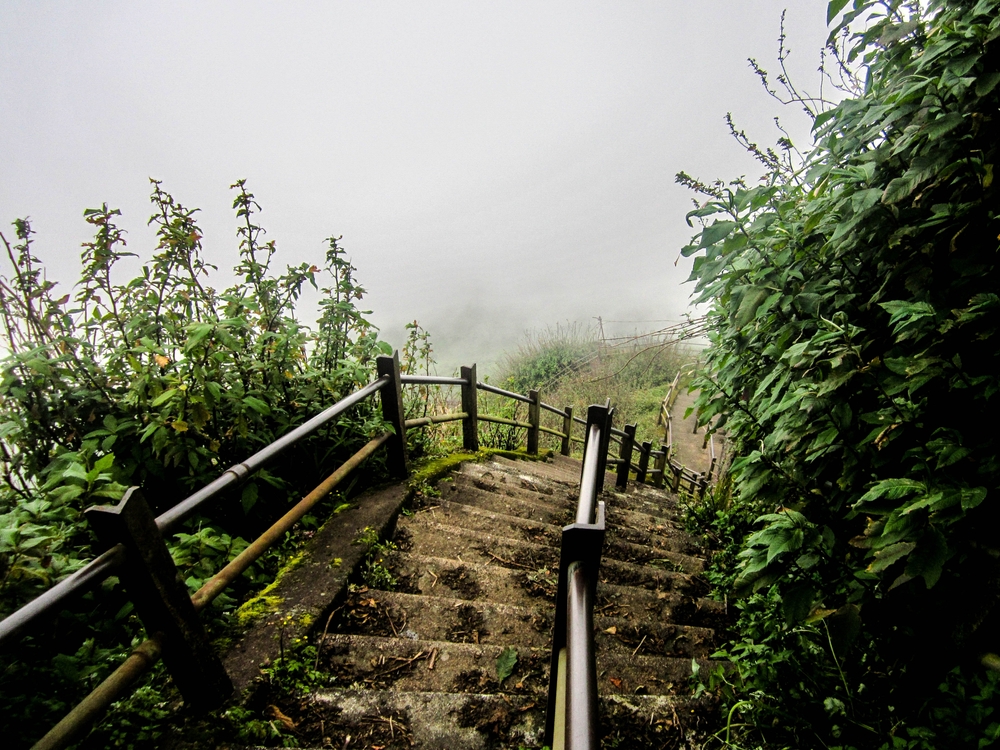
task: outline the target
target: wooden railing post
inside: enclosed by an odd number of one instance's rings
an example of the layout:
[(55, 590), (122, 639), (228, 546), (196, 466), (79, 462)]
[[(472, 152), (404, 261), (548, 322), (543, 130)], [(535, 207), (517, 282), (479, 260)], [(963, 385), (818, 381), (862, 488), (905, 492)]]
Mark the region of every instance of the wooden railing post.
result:
[(674, 479), (671, 490), (676, 493), (679, 489), (683, 471), (683, 467), (676, 465), (676, 467), (672, 461), (669, 464), (674, 474)]
[(644, 441), (641, 445), (636, 481), (643, 484), (646, 480), (651, 448), (652, 445), (650, 441)]
[(196, 711), (206, 711), (218, 707), (232, 694), (233, 686), (219, 658), (209, 644), (190, 597), (156, 524), (155, 519), (140, 490), (135, 487), (129, 489), (118, 505), (87, 508), (85, 515), (101, 542), (109, 546), (123, 544), (126, 550), (126, 563), (118, 573), (148, 635), (163, 633), (162, 657), (186, 704)]
[(562, 439), (560, 454), (568, 457), (571, 453), (571, 435), (573, 424), (573, 410), (571, 406), (566, 406), (564, 409), (565, 415), (563, 419), (563, 427), (562, 431), (565, 435)]
[(533, 389), (528, 392), (530, 402), (528, 406), (528, 421), (531, 426), (528, 430), (527, 441), (527, 452), (530, 454), (537, 454), (539, 449), (540, 425), (540, 398), (538, 390)]
[(660, 488), (664, 487), (668, 447), (666, 444), (662, 444), (661, 447), (662, 456), (658, 457), (654, 463), (654, 469), (659, 471), (653, 482), (655, 487)]
[(461, 388), (461, 408), (467, 415), (463, 420), (463, 448), (468, 451), (475, 452), (479, 450), (478, 429), (478, 396), (476, 363), (469, 367), (461, 366), (461, 378), (467, 381)]
[(383, 387), (380, 392), (382, 407), (383, 419), (391, 425), (394, 436), (386, 443), (387, 457), (387, 466), (391, 474), (399, 478), (406, 478), (408, 474), (406, 451), (406, 443), (405, 420), (401, 388), (400, 369), (398, 351), (395, 351), (392, 356), (379, 356), (376, 362), (378, 376), (389, 376), (390, 380)]
[(628, 479), (631, 469), (631, 459), (633, 450), (637, 425), (624, 425), (623, 430), (626, 434), (622, 439), (620, 452), (619, 456), (622, 462), (617, 467), (616, 487), (620, 490), (626, 490)]

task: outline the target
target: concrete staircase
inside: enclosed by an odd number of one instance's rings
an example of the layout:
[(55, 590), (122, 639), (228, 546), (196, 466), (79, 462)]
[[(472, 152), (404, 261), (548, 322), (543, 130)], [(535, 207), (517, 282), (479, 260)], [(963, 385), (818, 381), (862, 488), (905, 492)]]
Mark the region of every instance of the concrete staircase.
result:
[[(297, 728), (302, 746), (344, 748), (498, 748), (539, 747), (542, 743), (561, 526), (571, 522), (577, 499), (580, 461), (558, 457), (549, 462), (502, 459), (467, 464), (437, 484), (438, 497), (423, 494), (413, 512), (398, 519), (393, 548), (379, 558), (398, 583), (390, 591), (356, 585), (332, 616), (319, 643), (316, 665), (334, 676), (334, 688), (311, 695)], [(712, 626), (722, 615), (722, 604), (704, 598), (709, 588), (698, 575), (705, 564), (695, 543), (681, 528), (676, 499), (666, 492), (634, 485), (624, 494), (613, 491), (614, 478), (606, 480), (607, 536), (595, 611), (596, 646), (603, 747), (687, 747), (703, 710), (689, 695), (692, 658), (706, 665), (715, 637)]]

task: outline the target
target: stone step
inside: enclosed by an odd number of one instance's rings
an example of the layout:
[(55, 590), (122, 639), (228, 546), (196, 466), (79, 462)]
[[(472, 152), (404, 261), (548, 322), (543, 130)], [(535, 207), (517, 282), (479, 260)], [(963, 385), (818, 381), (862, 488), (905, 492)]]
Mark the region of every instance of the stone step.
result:
[(576, 499), (567, 497), (564, 503), (551, 502), (549, 497), (540, 498), (534, 493), (501, 493), (488, 489), (484, 482), (466, 475), (455, 475), (455, 482), (439, 483), (437, 487), (443, 499), (459, 502), (504, 514), (562, 526), (572, 522), (575, 510)]
[[(394, 636), (426, 640), (481, 644), (518, 644), (522, 646), (545, 648), (552, 643), (552, 608), (536, 600), (534, 607), (526, 607), (480, 600), (474, 601), (438, 596), (419, 595), (366, 589), (353, 593), (339, 610), (329, 627), (329, 632), (387, 637)], [(647, 655), (690, 657), (703, 655), (713, 642), (714, 633), (711, 629), (655, 621), (644, 612), (645, 617), (638, 618), (620, 614), (595, 617), (595, 642), (599, 649)]]
[[(476, 644), (406, 638), (329, 633), (322, 639), (318, 659), (319, 665), (343, 687), (398, 691), (494, 693), (535, 696), (543, 701), (548, 693), (549, 650), (518, 645)], [(692, 674), (692, 658), (686, 657), (654, 656), (597, 648), (596, 653), (599, 692), (603, 695), (668, 694), (678, 685), (686, 684)], [(498, 660), (507, 647), (517, 650), (517, 660), (509, 677), (501, 681), (498, 672)], [(712, 669), (716, 663), (703, 657), (696, 660), (703, 669)]]
[(351, 595), (331, 625), (330, 631), (339, 633), (405, 637), (426, 640), (481, 644), (514, 644), (543, 648), (551, 643), (551, 613), (537, 601), (530, 607), (480, 600), (473, 601), (448, 597), (364, 589)]
[[(543, 606), (551, 613), (556, 592), (557, 569), (525, 570), (493, 563), (485, 564), (398, 551), (387, 554), (386, 563), (400, 582), (399, 590), (413, 594), (426, 594), (456, 599), (498, 602), (527, 609)], [(725, 612), (723, 603), (699, 597), (707, 593), (707, 586), (695, 577), (684, 587), (673, 589), (640, 588), (599, 582), (596, 594), (595, 615), (661, 623), (684, 623), (712, 628), (723, 619)]]
[[(398, 532), (402, 530), (402, 541), (398, 543), (401, 549), (419, 554), (437, 557), (452, 557), (461, 561), (483, 564), (495, 563), (507, 567), (530, 571), (558, 568), (559, 548), (549, 545), (526, 541), (501, 534), (492, 534), (485, 530), (472, 530), (459, 526), (427, 520), (428, 514), (421, 514), (401, 520)], [(604, 556), (601, 565), (601, 580), (611, 583), (663, 590), (687, 590), (692, 584), (690, 575), (676, 570), (676, 561), (669, 560), (660, 565), (631, 563)], [(616, 550), (609, 546), (605, 553), (610, 554)]]
[(512, 471), (505, 467), (494, 464), (464, 464), (462, 470), (454, 475), (456, 482), (468, 484), (483, 490), (505, 496), (509, 496), (555, 507), (572, 506), (578, 497), (578, 487), (546, 480), (519, 472)]
[[(551, 525), (559, 529), (573, 522), (575, 509), (568, 504), (562, 509), (507, 495), (498, 495), (475, 486), (467, 478), (444, 486), (440, 485), (442, 503), (446, 501), (522, 519)], [(609, 541), (620, 540), (628, 543), (651, 547), (655, 550), (666, 551), (692, 556), (699, 551), (688, 535), (683, 532), (676, 523), (668, 524), (651, 522), (650, 516), (629, 511), (623, 511), (613, 507), (606, 511), (610, 516), (606, 535)], [(693, 571), (701, 570), (702, 565), (685, 565), (685, 569)], [(646, 557), (654, 558), (667, 556), (654, 553)]]
[(336, 684), (346, 687), (400, 691), (495, 693), (544, 696), (548, 685), (549, 649), (510, 644), (517, 652), (517, 662), (510, 677), (500, 682), (496, 662), (507, 646), (499, 644), (480, 644), (427, 640), (405, 637), (391, 637), (328, 633), (323, 639), (319, 654), (320, 668), (336, 677)]
[[(356, 689), (312, 694), (303, 713), (309, 718), (300, 726), (302, 738), (310, 744), (303, 748), (384, 747), (410, 747), (420, 750), (490, 750), (494, 748), (535, 747), (541, 745), (544, 728), (544, 704), (531, 697), (482, 693), (385, 692)], [(599, 698), (599, 713), (602, 718), (602, 739), (604, 747), (682, 747), (686, 731), (693, 727), (692, 712), (705, 701), (661, 695), (614, 695)]]

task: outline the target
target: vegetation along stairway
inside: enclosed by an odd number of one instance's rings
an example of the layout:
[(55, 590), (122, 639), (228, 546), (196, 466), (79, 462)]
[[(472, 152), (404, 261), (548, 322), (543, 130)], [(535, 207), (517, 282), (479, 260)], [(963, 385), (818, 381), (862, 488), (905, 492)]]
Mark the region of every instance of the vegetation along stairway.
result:
[[(582, 468), (578, 460), (557, 456), (549, 462), (495, 458), (485, 463), (468, 463), (419, 497), (413, 513), (399, 518), (393, 544), (380, 547), (369, 568), (368, 581), (382, 586), (356, 586), (334, 613), (319, 642), (316, 665), (332, 675), (333, 688), (274, 706), (272, 712), (293, 722), (304, 746), (468, 748), (540, 746), (543, 733), (561, 527), (571, 522)], [(594, 615), (603, 746), (683, 747), (699, 721), (698, 705), (688, 695), (693, 658), (703, 661), (713, 649), (712, 623), (723, 613), (721, 603), (703, 598), (709, 587), (698, 577), (704, 563), (695, 544), (679, 525), (677, 499), (668, 492), (633, 483), (627, 493), (604, 491), (608, 528)]]

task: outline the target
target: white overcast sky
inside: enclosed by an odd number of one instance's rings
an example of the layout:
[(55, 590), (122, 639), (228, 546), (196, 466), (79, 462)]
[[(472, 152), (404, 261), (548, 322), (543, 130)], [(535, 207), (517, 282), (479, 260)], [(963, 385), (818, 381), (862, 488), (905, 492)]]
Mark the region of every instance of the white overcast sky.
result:
[[(488, 361), (530, 329), (566, 322), (677, 320), (688, 307), (687, 262), (674, 260), (692, 232), (683, 221), (693, 196), (673, 182), (679, 169), (706, 179), (756, 173), (754, 166), (727, 134), (723, 118), (729, 110), (760, 144), (773, 144), (775, 114), (805, 146), (809, 127), (793, 108), (783, 109), (764, 94), (745, 60), (755, 56), (769, 71), (775, 67), (780, 14), (787, 7), (788, 66), (802, 86), (815, 92), (820, 49), (825, 38), (825, 0), (716, 0), (616, 2), (290, 2), (57, 2), (5, 0), (0, 5), (0, 226), (9, 239), (12, 219), (30, 215), (50, 277), (69, 287), (77, 277), (80, 245), (89, 235), (81, 212), (104, 202), (121, 209), (130, 249), (147, 258), (156, 243), (147, 225), (150, 176), (187, 206), (199, 207), (208, 259), (226, 270), (237, 258), (231, 182), (244, 177), (264, 209), (260, 219), (284, 263), (321, 262), (327, 235), (342, 235), (384, 336), (399, 346), (404, 321), (417, 319), (430, 330), (446, 369), (458, 362)], [(648, 330), (659, 324), (629, 322), (608, 327)]]

